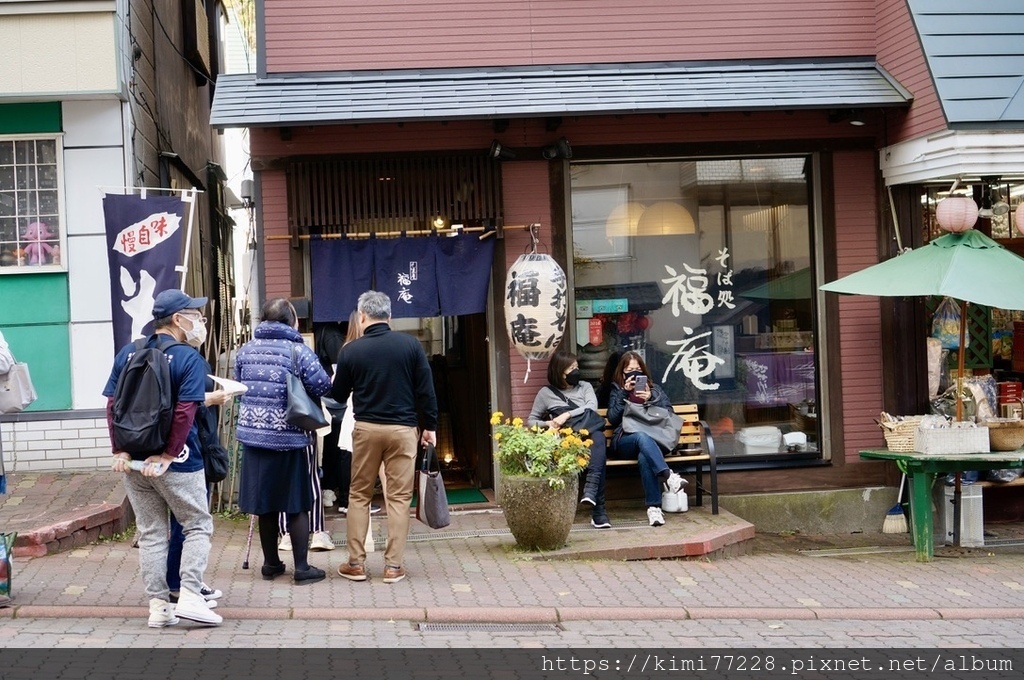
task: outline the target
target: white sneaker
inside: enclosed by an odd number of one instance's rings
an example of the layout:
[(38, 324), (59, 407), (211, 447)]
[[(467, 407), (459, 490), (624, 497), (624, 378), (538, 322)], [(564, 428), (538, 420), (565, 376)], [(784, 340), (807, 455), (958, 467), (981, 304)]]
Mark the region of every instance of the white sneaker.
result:
[(687, 482), (678, 474), (672, 471), (665, 483), (666, 489), (672, 493), (678, 492)]
[(292, 545), (290, 535), (286, 533), (280, 538), (278, 546), (279, 550), (284, 551), (292, 551)]
[(648, 518), (650, 526), (657, 527), (665, 524), (664, 516), (660, 507), (652, 506), (647, 509)]
[(183, 588), (180, 592), (179, 601), (174, 610), (174, 614), (181, 618), (183, 618), (207, 625), (219, 625), (223, 620), (221, 616), (213, 612), (207, 601), (200, 595)]
[(321, 531), (313, 534), (310, 546), (310, 550), (315, 551), (327, 551), (334, 550), (335, 546), (332, 541), (329, 533), (325, 531)]
[(167, 601), (154, 598), (149, 601), (149, 613), (148, 626), (152, 628), (159, 628), (176, 625), (180, 621), (174, 614), (174, 609)]
[(327, 507), (331, 507), (336, 503), (337, 497), (334, 491), (328, 489), (323, 491), (322, 496), (322, 500), (323, 506)]

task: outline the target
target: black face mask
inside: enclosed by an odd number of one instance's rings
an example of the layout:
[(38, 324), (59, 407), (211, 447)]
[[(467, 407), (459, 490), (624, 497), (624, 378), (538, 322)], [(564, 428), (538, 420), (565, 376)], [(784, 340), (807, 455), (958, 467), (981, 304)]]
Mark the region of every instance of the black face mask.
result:
[(636, 378), (640, 376), (644, 375), (643, 371), (636, 371), (628, 372), (624, 374), (624, 380), (628, 380), (631, 378)]
[(574, 369), (565, 375), (565, 380), (567, 384), (571, 386), (575, 386), (579, 384), (581, 380), (581, 375), (579, 369)]

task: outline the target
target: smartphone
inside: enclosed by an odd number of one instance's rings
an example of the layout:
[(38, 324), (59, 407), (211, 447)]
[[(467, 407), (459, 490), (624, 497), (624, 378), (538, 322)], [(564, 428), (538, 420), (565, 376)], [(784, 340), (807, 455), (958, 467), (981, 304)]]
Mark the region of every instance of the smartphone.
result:
[(634, 392), (642, 392), (647, 391), (648, 385), (648, 379), (646, 375), (641, 375), (636, 378), (634, 384)]

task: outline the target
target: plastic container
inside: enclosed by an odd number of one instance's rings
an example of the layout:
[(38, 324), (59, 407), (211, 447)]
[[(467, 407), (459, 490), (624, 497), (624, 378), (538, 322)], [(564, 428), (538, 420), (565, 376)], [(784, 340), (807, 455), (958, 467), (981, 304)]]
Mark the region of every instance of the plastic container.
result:
[(688, 500), (685, 487), (676, 492), (663, 491), (661, 507), (664, 512), (673, 513), (680, 513), (688, 511)]
[(741, 429), (736, 436), (736, 440), (744, 445), (744, 454), (763, 454), (778, 453), (782, 442), (782, 432), (778, 427), (770, 426), (758, 426)]
[(955, 454), (986, 453), (990, 452), (990, 446), (989, 431), (987, 427), (955, 428), (919, 428), (916, 433), (915, 444), (915, 450), (925, 454)]
[[(983, 514), (983, 487), (972, 484), (962, 485), (960, 498), (961, 508), (959, 544), (963, 547), (984, 547)], [(954, 487), (943, 486), (943, 542), (948, 545), (953, 545), (954, 510), (953, 505)]]

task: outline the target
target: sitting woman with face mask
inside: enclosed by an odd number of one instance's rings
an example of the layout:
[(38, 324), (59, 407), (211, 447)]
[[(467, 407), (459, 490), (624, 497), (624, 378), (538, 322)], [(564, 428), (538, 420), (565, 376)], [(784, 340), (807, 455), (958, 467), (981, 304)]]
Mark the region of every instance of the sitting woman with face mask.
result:
[(654, 405), (671, 410), (673, 405), (663, 390), (654, 384), (643, 357), (635, 351), (628, 351), (623, 354), (615, 371), (607, 414), (609, 423), (614, 427), (613, 445), (615, 454), (623, 458), (637, 458), (650, 526), (662, 526), (665, 522), (661, 506), (662, 483), (672, 492), (678, 491), (685, 483), (681, 476), (671, 470), (665, 460), (665, 452), (654, 438), (643, 432), (623, 432), (623, 419), (627, 403)]
[(604, 419), (596, 413), (597, 403), (595, 392), (589, 383), (581, 380), (577, 356), (560, 350), (554, 354), (549, 361), (547, 376), (548, 382), (537, 394), (527, 422), (528, 427), (536, 426), (555, 428), (572, 427), (577, 430), (586, 429), (592, 442), (581, 502), (592, 506), (592, 525), (596, 528), (611, 528), (605, 508), (606, 440), (604, 433)]

